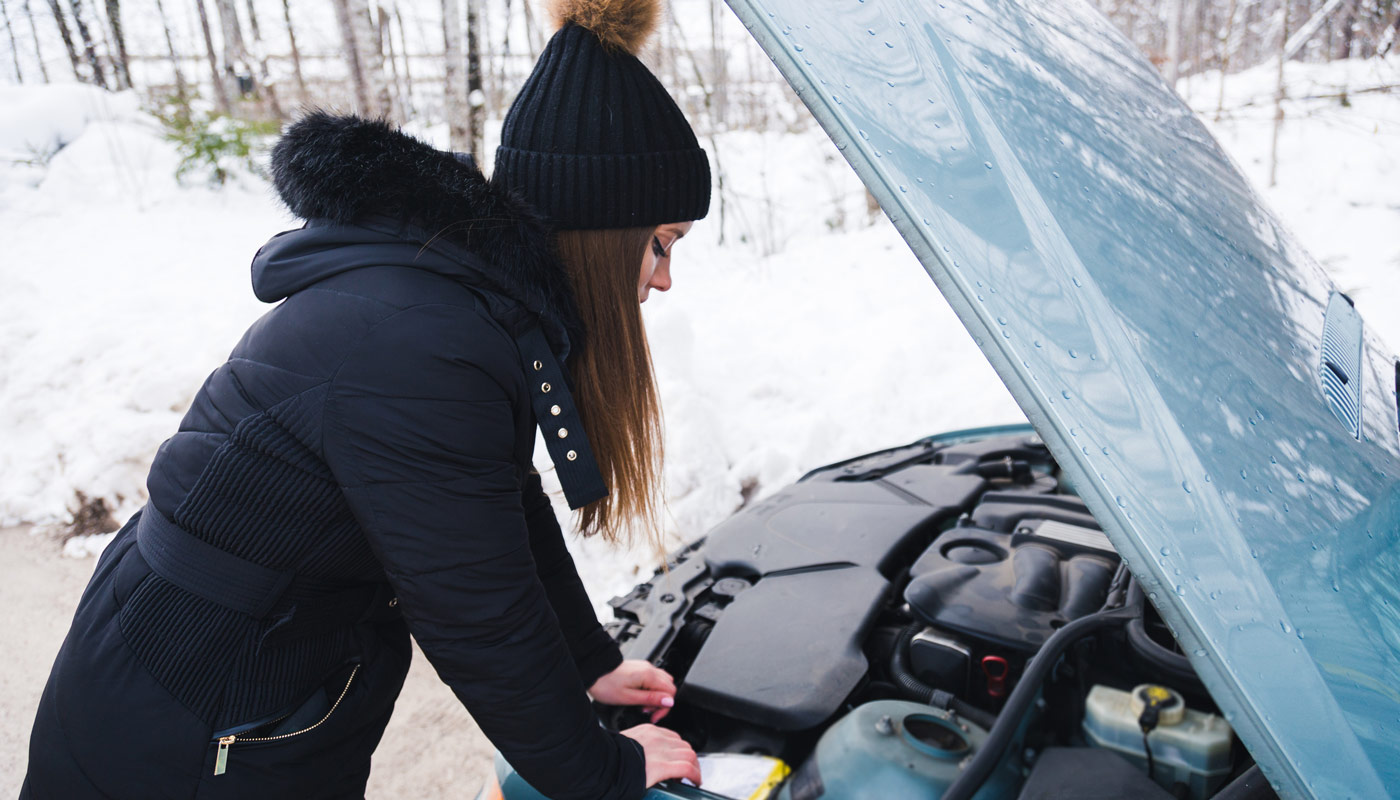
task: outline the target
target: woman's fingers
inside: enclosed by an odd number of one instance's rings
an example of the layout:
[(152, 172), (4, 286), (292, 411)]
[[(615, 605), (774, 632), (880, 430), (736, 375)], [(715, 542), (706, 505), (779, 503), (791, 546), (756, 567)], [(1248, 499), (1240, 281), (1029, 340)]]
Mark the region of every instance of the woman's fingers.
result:
[(673, 677), (665, 671), (658, 668), (653, 668), (645, 677), (642, 688), (659, 689), (668, 690), (674, 695), (676, 687)]
[(669, 714), (670, 708), (663, 708), (647, 707), (642, 710), (649, 715), (650, 721), (653, 725), (658, 722)]
[(634, 705), (667, 708), (673, 707), (675, 702), (673, 694), (663, 691), (652, 691), (630, 690), (625, 693), (627, 705)]
[(697, 786), (700, 786), (702, 781), (698, 761), (683, 760), (664, 763), (662, 772), (667, 773), (665, 779), (687, 779)]
[(645, 724), (621, 731), (623, 735), (633, 739), (641, 744), (645, 754), (647, 787), (659, 781), (676, 778), (686, 778), (698, 785), (700, 781), (698, 758), (689, 744), (674, 731)]

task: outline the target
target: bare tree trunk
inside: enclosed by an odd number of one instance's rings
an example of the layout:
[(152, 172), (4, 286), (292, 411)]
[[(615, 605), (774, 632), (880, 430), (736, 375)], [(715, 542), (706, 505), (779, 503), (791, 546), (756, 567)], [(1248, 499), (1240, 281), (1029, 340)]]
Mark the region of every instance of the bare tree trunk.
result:
[[(718, 243), (723, 245), (725, 238), (726, 204), (725, 181), (726, 174), (720, 158), (720, 148), (715, 137), (714, 126), (711, 125), (707, 137), (711, 145), (710, 154), (714, 161), (719, 205), (718, 213), (720, 230)], [(708, 87), (695, 61), (689, 58), (694, 78), (701, 91), (707, 109), (711, 108), (714, 96), (712, 90)], [(683, 50), (688, 53), (692, 52), (685, 40), (683, 30), (676, 19), (672, 16), (671, 25), (663, 28), (662, 33), (673, 31), (679, 40), (680, 48), (667, 48), (672, 51)], [(873, 201), (873, 197), (867, 192), (867, 196)], [(673, 59), (674, 64), (679, 64)]]
[(1218, 122), (1222, 117), (1225, 91), (1225, 82), (1230, 63), (1233, 46), (1231, 41), (1233, 32), (1238, 4), (1238, 0), (1230, 0), (1225, 29), (1220, 39), (1220, 53), (1219, 76), (1217, 98), (1217, 106), (1215, 112), (1215, 118)]
[(510, 43), (510, 30), (513, 17), (513, 8), (511, 0), (504, 0), (504, 16), (503, 33), (501, 41), (501, 55), (498, 73), (495, 78), (496, 86), (502, 88), (502, 94), (505, 94), (507, 83), (507, 65), (511, 58)]
[(399, 5), (395, 2), (393, 7), (393, 11), (399, 33), (400, 49), (402, 54), (404, 78), (406, 86), (406, 115), (410, 116), (414, 114), (413, 90), (410, 61), (410, 52), (406, 40), (406, 29)]
[(711, 28), (711, 56), (713, 76), (711, 85), (714, 93), (714, 102), (710, 110), (713, 124), (723, 128), (727, 119), (728, 91), (727, 49), (723, 43), (723, 19), (727, 11), (718, 0), (710, 0)]
[(85, 55), (93, 74), (93, 82), (102, 88), (107, 89), (107, 83), (97, 55), (96, 48), (89, 31), (81, 16), (81, 0), (70, 0), (70, 9), (83, 46)]
[(1179, 67), (1181, 59), (1181, 28), (1183, 0), (1169, 0), (1167, 7), (1168, 20), (1167, 24), (1166, 69), (1165, 76), (1168, 84), (1175, 90), (1179, 74)]
[(3, 0), (0, 0), (0, 17), (3, 17), (4, 24), (10, 41), (13, 62), (18, 83), (23, 84), (23, 76), (22, 71), (18, 57), (18, 47), (13, 32), (8, 11), (4, 4)]
[(36, 27), (30, 5), (30, 0), (24, 0), (22, 9), (29, 23), (35, 54), (39, 65), (42, 78), (45, 83), (49, 83), (50, 79), (41, 49)]
[(1285, 97), (1284, 67), (1287, 60), (1290, 3), (1285, 0), (1282, 9), (1282, 25), (1277, 65), (1277, 79), (1274, 99), (1275, 105), (1270, 155), (1269, 180), (1269, 187), (1276, 186), (1278, 159), (1278, 145), (1280, 132), (1284, 117), (1282, 102)]
[(115, 47), (114, 68), (115, 77), (119, 88), (132, 88), (128, 58), (124, 33), (121, 17), (120, 0), (106, 0), (105, 5)]
[(1346, 3), (1346, 9), (1342, 20), (1340, 41), (1333, 55), (1333, 59), (1350, 59), (1354, 34), (1356, 3), (1352, 0)]
[(80, 60), (64, 15), (57, 0), (49, 0), (49, 5), (66, 48), (75, 77), (80, 81), (84, 80), (80, 67)]
[(366, 91), (367, 105), (362, 107), (363, 112), (389, 120), (393, 116), (392, 100), (384, 68), (383, 57), (376, 26), (372, 17), (368, 0), (349, 0), (350, 20), (353, 39)]
[(343, 44), (345, 56), (355, 90), (357, 108), (362, 112), (366, 111), (370, 106), (369, 94), (358, 49), (355, 42), (354, 25), (352, 18), (352, 11), (347, 0), (332, 0)]
[(162, 0), (155, 0), (158, 13), (161, 21), (176, 84), (176, 95), (181, 105), (187, 105), (189, 97), (188, 87), (179, 62), (179, 57), (174, 45), (168, 18)]
[(461, 10), (457, 0), (442, 0), (445, 55), (444, 85), (445, 91), (445, 115), (449, 130), (449, 146), (451, 150), (461, 152), (470, 149), (469, 119), (462, 73), (463, 55)]
[(389, 63), (396, 108), (396, 117), (400, 119), (406, 119), (410, 116), (407, 106), (406, 98), (400, 74), (392, 36), (392, 26), (389, 12), (382, 6), (377, 9), (378, 36), (381, 46)]
[(524, 16), (527, 41), (527, 48), (532, 62), (536, 59), (543, 46), (543, 40), (542, 35), (534, 17), (529, 0), (522, 0), (521, 5)]
[(284, 19), (289, 39), (295, 77), (298, 85), (299, 96), (302, 103), (306, 103), (308, 94), (301, 64), (301, 58), (290, 14), (289, 0), (282, 0)]
[(483, 90), (481, 61), (478, 32), (481, 20), (478, 10), (479, 0), (465, 0), (467, 15), (467, 92), (469, 108), (468, 119), (469, 150), (479, 169), (483, 163), (483, 147), (485, 104), (485, 94)]
[(254, 6), (252, 0), (247, 0), (246, 6), (250, 29), (253, 39), (253, 44), (249, 53), (258, 67), (258, 80), (261, 90), (266, 96), (270, 112), (279, 120), (287, 118), (280, 103), (276, 85), (268, 66), (268, 59), (263, 44)]
[(1393, 47), (1396, 40), (1400, 38), (1400, 12), (1397, 12), (1393, 24), (1387, 28), (1387, 32), (1382, 39), (1382, 43), (1377, 49), (1376, 56), (1385, 57)]
[(223, 57), (220, 71), (230, 98), (243, 96), (253, 93), (256, 89), (252, 74), (251, 64), (243, 37), (241, 26), (234, 0), (213, 0), (219, 20), (223, 47)]
[(223, 78), (219, 69), (206, 8), (203, 0), (195, 0), (197, 8), (211, 73), (213, 89), (218, 110), (225, 115), (231, 113), (231, 104)]

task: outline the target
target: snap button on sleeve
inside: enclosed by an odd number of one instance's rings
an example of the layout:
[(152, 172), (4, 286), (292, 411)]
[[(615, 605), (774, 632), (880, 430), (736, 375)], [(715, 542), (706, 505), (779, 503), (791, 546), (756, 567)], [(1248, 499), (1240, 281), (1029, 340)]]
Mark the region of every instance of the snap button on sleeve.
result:
[(553, 405), (550, 410), (551, 415), (558, 416), (562, 413), (562, 408), (558, 405)]
[(560, 428), (558, 431), (558, 437), (561, 439), (568, 437), (568, 430), (564, 428)]
[(551, 385), (547, 382), (541, 384), (541, 390), (543, 393), (547, 393), (551, 391)]
[(567, 460), (572, 461), (577, 460), (577, 452), (573, 450), (569, 450), (566, 455)]
[(533, 368), (537, 371), (543, 370), (543, 363), (539, 360), (535, 360), (533, 363)]

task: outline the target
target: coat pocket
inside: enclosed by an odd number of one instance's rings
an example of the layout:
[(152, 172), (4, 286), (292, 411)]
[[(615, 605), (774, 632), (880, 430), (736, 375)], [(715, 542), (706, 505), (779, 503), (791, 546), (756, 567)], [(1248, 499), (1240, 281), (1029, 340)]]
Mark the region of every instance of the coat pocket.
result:
[[(310, 733), (326, 724), (340, 707), (360, 671), (362, 665), (356, 661), (341, 686), (338, 682), (319, 688), (313, 696), (293, 710), (266, 720), (217, 732), (210, 743), (218, 747), (214, 769), (214, 776), (223, 775), (227, 770), (230, 749), (284, 742)], [(339, 688), (334, 697), (329, 694)]]

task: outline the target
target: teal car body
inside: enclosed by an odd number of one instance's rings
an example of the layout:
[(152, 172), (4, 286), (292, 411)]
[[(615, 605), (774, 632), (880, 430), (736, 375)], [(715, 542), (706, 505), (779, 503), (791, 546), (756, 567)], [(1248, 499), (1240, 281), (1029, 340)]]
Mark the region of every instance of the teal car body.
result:
[[(1369, 330), (1349, 302), (1263, 204), (1233, 163), (1139, 52), (1087, 4), (1014, 0), (727, 0), (868, 187), (969, 331), (1153, 603), (1242, 743), (1281, 797), (1395, 797), (1400, 783), (1400, 430), (1396, 357)], [(653, 790), (652, 797), (702, 797), (679, 790)]]

